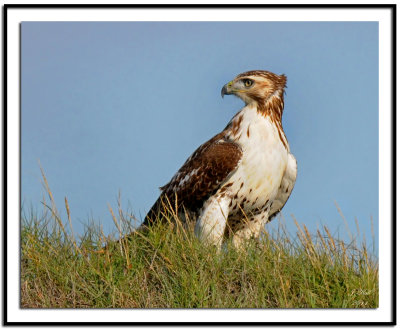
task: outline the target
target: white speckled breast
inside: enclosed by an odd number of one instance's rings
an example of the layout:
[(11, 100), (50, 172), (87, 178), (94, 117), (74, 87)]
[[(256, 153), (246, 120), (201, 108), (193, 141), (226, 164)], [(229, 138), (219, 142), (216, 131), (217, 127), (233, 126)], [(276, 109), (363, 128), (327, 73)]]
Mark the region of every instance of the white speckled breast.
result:
[(235, 126), (235, 120), (240, 120), (240, 126), (228, 133), (228, 138), (234, 140), (242, 147), (243, 155), (239, 168), (226, 183), (225, 185), (233, 183), (226, 193), (232, 193), (228, 222), (234, 220), (238, 217), (243, 217), (243, 211), (250, 216), (259, 212), (267, 210), (271, 205), (278, 192), (287, 165), (288, 157), (288, 151), (281, 142), (277, 128), (270, 118), (264, 116), (257, 112), (257, 108), (248, 106), (238, 113), (232, 121)]

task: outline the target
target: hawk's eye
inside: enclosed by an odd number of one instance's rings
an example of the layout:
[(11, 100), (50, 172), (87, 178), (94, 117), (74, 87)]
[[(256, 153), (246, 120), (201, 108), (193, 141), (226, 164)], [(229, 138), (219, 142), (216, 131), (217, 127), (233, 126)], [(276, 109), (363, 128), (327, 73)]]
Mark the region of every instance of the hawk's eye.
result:
[(243, 79), (243, 82), (245, 87), (249, 87), (253, 84), (253, 80), (249, 79)]

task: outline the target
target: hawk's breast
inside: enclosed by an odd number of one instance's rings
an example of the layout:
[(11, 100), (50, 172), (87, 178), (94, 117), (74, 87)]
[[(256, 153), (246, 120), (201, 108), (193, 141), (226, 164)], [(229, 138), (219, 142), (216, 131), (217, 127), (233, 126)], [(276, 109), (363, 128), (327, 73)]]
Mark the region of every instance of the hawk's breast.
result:
[[(239, 213), (243, 211), (247, 213), (256, 212), (262, 210), (270, 206), (273, 200), (277, 195), (288, 160), (288, 152), (281, 140), (276, 126), (269, 117), (265, 117), (257, 112), (254, 108), (248, 107), (238, 114), (232, 122), (232, 130), (228, 137), (234, 140), (241, 146), (243, 153), (241, 162), (237, 170), (232, 176), (226, 184), (233, 183), (230, 189), (232, 196), (232, 201), (230, 209), (231, 214)], [(235, 120), (241, 122), (235, 132)]]

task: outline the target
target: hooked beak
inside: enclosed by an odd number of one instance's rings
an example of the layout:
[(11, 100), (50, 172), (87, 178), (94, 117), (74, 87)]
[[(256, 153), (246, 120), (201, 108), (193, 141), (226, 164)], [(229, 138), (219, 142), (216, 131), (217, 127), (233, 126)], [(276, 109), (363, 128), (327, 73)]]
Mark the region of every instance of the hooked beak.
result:
[(224, 95), (229, 95), (233, 93), (231, 88), (232, 82), (232, 81), (224, 85), (222, 89), (221, 90), (221, 96), (223, 99)]

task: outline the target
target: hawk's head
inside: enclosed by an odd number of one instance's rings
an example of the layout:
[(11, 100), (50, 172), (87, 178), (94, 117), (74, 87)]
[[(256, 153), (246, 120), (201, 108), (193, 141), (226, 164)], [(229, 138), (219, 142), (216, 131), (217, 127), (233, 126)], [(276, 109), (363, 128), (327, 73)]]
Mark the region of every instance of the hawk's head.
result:
[(247, 104), (254, 102), (261, 104), (265, 104), (269, 99), (273, 95), (281, 97), (283, 95), (283, 91), (286, 86), (286, 75), (277, 75), (268, 71), (256, 70), (242, 73), (237, 76), (223, 87), (221, 91), (222, 98), (225, 95), (233, 94), (242, 99)]

